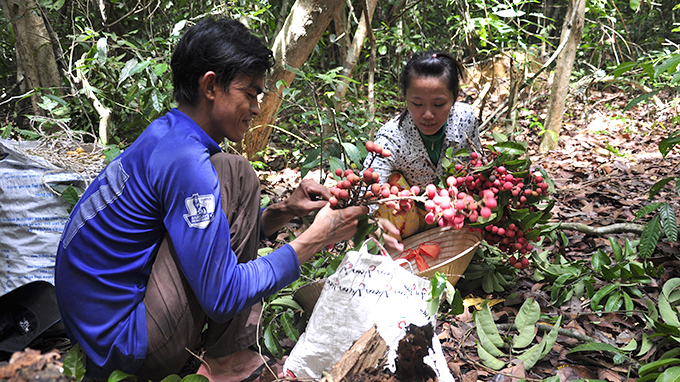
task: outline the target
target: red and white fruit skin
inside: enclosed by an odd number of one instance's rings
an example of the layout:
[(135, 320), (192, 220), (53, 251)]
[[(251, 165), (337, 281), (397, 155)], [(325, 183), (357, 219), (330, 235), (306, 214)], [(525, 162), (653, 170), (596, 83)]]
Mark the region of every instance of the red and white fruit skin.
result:
[[(524, 256), (534, 250), (526, 235), (533, 227), (520, 228), (520, 222), (509, 220), (509, 209), (526, 209), (532, 212), (537, 210), (537, 205), (547, 193), (549, 187), (541, 174), (532, 174), (516, 176), (504, 166), (494, 167), (484, 175), (474, 168), (485, 166), (479, 154), (473, 152), (470, 156), (471, 160), (468, 164), (458, 164), (453, 167), (456, 171), (455, 175), (449, 175), (445, 180), (446, 188), (439, 188), (433, 184), (425, 185), (425, 195), (427, 199), (424, 204), (427, 213), (425, 219), (427, 224), (436, 224), (441, 227), (449, 226), (458, 229), (474, 224), (482, 231), (484, 239), (491, 245), (495, 245), (503, 252), (507, 254), (510, 265), (520, 269), (528, 268), (529, 260)], [(501, 206), (500, 199), (509, 201)], [(499, 219), (494, 218), (499, 215), (503, 216)]]

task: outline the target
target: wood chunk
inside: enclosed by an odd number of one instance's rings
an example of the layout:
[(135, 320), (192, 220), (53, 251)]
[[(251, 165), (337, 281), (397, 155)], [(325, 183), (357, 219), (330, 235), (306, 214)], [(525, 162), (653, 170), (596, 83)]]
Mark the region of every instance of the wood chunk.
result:
[(375, 324), (370, 329), (361, 336), (335, 365), (331, 369), (329, 374), (333, 381), (337, 382), (349, 377), (350, 378), (365, 369), (374, 369), (380, 366), (384, 363), (384, 357), (387, 351), (387, 346), (385, 342), (377, 332)]

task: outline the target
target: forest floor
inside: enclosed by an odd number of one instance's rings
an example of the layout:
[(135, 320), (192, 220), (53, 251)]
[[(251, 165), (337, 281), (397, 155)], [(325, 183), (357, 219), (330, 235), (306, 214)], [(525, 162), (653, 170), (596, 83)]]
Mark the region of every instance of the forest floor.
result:
[[(650, 203), (649, 190), (656, 182), (667, 177), (680, 175), (680, 152), (677, 148), (664, 158), (659, 151), (658, 143), (680, 128), (677, 94), (666, 92), (659, 93), (659, 103), (642, 103), (624, 112), (627, 102), (638, 96), (612, 86), (601, 90), (593, 86), (582, 96), (568, 98), (558, 149), (548, 154), (538, 153), (542, 126), (536, 122), (544, 119), (547, 112), (547, 95), (521, 108), (513, 132), (514, 140), (527, 142), (532, 165), (542, 167), (555, 182), (553, 223), (580, 223), (590, 228), (609, 227), (617, 223), (643, 224), (649, 219), (635, 220), (636, 212)], [(470, 311), (457, 316), (444, 316), (439, 321), (438, 332), (451, 369), (457, 381), (516, 381), (520, 379), (539, 380), (558, 375), (561, 381), (584, 379), (597, 379), (615, 382), (636, 379), (632, 362), (614, 363), (613, 354), (605, 352), (567, 353), (586, 338), (621, 348), (635, 338), (640, 344), (645, 326), (646, 299), (658, 304), (659, 287), (667, 279), (680, 276), (680, 245), (661, 240), (652, 258), (653, 264), (665, 266), (665, 274), (645, 287), (645, 299), (634, 299), (635, 312), (592, 313), (588, 299), (574, 297), (560, 306), (551, 305), (550, 284), (535, 280), (533, 266), (519, 272), (514, 286), (501, 293), (487, 294), (480, 288), (465, 291), (467, 297), (498, 299), (492, 310), (496, 323), (501, 324), (516, 316), (525, 299), (532, 297), (540, 304), (543, 317), (564, 316), (563, 327), (551, 352), (528, 371), (521, 365), (495, 371), (483, 365), (478, 355), (473, 317)], [(569, 242), (564, 246), (544, 241), (539, 251), (547, 251), (551, 259), (557, 254), (569, 261), (581, 260), (589, 264), (593, 254), (600, 249), (611, 257), (609, 239), (613, 238), (623, 245), (624, 240), (638, 240), (640, 235), (626, 228), (609, 234), (596, 234), (566, 229), (562, 231)], [(286, 170), (287, 174), (265, 176), (263, 186), (283, 191), (296, 184), (296, 170)], [(680, 198), (670, 183), (651, 201), (667, 201), (673, 206), (680, 206)], [(491, 129), (504, 130), (499, 122), (482, 133), (482, 141), (489, 141)], [(652, 348), (646, 354), (638, 355), (637, 360), (644, 361), (661, 349)], [(494, 107), (493, 103), (482, 115), (487, 115)], [(456, 286), (464, 289), (465, 279)], [(605, 284), (595, 284), (596, 291)], [(545, 334), (538, 332), (539, 339)]]
[[(580, 96), (569, 95), (558, 149), (548, 155), (537, 152), (543, 130), (539, 122), (545, 118), (547, 97), (537, 97), (532, 103), (521, 107), (512, 133), (516, 141), (526, 141), (532, 164), (543, 168), (555, 183), (553, 222), (580, 223), (592, 228), (611, 226), (616, 223), (645, 223), (635, 221), (635, 213), (649, 203), (648, 192), (653, 184), (663, 178), (680, 175), (680, 149), (663, 158), (658, 149), (659, 142), (680, 128), (680, 107), (675, 93), (663, 92), (659, 94), (660, 104), (644, 103), (624, 112), (625, 105), (636, 96), (615, 87), (599, 89), (594, 86)], [(520, 365), (496, 371), (483, 365), (478, 355), (476, 333), (471, 308), (462, 314), (442, 316), (438, 321), (437, 332), (453, 374), (457, 382), (539, 380), (558, 375), (561, 381), (581, 379), (599, 379), (614, 382), (636, 379), (631, 362), (615, 363), (610, 352), (567, 353), (586, 338), (621, 348), (634, 339), (640, 341), (646, 326), (646, 299), (658, 304), (659, 287), (667, 279), (680, 276), (680, 245), (661, 240), (651, 261), (665, 267), (665, 273), (645, 288), (645, 299), (634, 299), (635, 312), (592, 313), (588, 300), (573, 298), (560, 306), (551, 305), (550, 285), (535, 279), (533, 266), (519, 272), (513, 285), (502, 292), (489, 294), (478, 288), (465, 291), (465, 298), (496, 299), (491, 309), (496, 324), (508, 323), (516, 316), (525, 299), (532, 297), (540, 304), (542, 317), (564, 317), (561, 331), (552, 350), (529, 370)], [(621, 243), (639, 238), (639, 234), (625, 230), (605, 235), (587, 234), (577, 230), (562, 230), (569, 242), (563, 246), (544, 241), (538, 250), (546, 251), (553, 257), (558, 254), (569, 261), (581, 260), (588, 263), (598, 249), (610, 254), (610, 236)], [(263, 188), (273, 201), (285, 197), (300, 182), (300, 171), (294, 168), (286, 168), (279, 171), (260, 171)], [(667, 185), (653, 200), (669, 202), (673, 206), (680, 206), (679, 194)], [(503, 131), (502, 123), (495, 123), (482, 133), (482, 140), (488, 143), (491, 130)], [(44, 365), (47, 358), (36, 356), (25, 361), (27, 365)], [(481, 115), (483, 121), (499, 102), (493, 99)], [(636, 360), (643, 361), (660, 349), (653, 348), (645, 354), (636, 356)], [(299, 232), (300, 225), (291, 224), (289, 233)], [(457, 287), (465, 290), (465, 280), (461, 279)], [(538, 339), (543, 338), (544, 332), (538, 332)]]

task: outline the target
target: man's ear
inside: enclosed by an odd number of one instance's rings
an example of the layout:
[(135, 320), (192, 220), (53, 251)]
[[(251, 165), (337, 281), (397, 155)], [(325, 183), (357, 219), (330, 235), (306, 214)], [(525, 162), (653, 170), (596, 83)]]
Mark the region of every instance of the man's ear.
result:
[(214, 102), (215, 96), (215, 87), (219, 86), (216, 82), (216, 74), (212, 71), (207, 71), (199, 80), (199, 92), (207, 99)]

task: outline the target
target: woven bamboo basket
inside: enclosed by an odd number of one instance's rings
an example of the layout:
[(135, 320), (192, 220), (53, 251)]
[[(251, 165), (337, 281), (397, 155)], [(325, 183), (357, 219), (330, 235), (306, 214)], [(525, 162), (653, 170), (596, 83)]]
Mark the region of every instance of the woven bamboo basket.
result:
[(303, 310), (307, 314), (311, 314), (324, 286), (326, 279), (322, 279), (314, 281), (303, 286), (294, 292), (293, 297), (294, 300), (299, 303)]
[(403, 240), (404, 247), (404, 251), (400, 253), (390, 253), (391, 257), (395, 259), (407, 254), (409, 250), (416, 250), (421, 244), (430, 242), (439, 245), (440, 251), (436, 258), (432, 258), (428, 256), (421, 256), (430, 268), (420, 271), (417, 266), (415, 259), (410, 260), (412, 272), (421, 277), (431, 278), (437, 272), (444, 273), (451, 284), (455, 285), (468, 266), (473, 257), (475, 252), (481, 241), (481, 233), (472, 231), (465, 229), (456, 230), (451, 227), (437, 227), (423, 232), (407, 238)]

